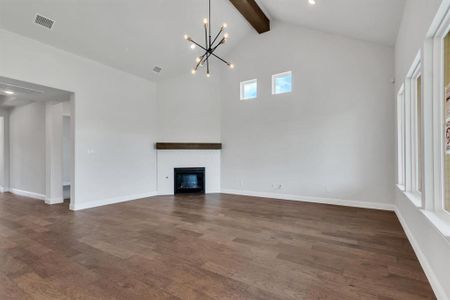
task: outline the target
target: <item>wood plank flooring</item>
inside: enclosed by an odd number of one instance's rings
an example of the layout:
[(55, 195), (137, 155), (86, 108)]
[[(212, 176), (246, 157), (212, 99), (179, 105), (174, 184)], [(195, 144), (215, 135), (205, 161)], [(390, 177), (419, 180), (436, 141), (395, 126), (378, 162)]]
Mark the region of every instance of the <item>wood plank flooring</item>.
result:
[(219, 194), (203, 196), (161, 196), (75, 212), (69, 211), (67, 204), (48, 206), (41, 201), (7, 194), (0, 194), (0, 299), (272, 299), (436, 299), (407, 239), (394, 213), (381, 211)]

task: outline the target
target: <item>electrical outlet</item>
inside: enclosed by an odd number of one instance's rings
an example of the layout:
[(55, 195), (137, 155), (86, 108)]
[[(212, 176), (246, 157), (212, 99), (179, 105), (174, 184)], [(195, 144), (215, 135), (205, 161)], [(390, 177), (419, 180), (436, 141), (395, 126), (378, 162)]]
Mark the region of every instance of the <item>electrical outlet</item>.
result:
[(272, 188), (276, 190), (278, 190), (282, 189), (282, 184), (272, 184)]

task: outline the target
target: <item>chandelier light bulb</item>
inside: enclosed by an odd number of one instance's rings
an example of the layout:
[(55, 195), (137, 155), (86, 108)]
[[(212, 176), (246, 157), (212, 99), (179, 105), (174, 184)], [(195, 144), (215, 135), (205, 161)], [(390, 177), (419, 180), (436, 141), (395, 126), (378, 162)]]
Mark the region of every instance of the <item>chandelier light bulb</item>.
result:
[(234, 70), (235, 66), (234, 64), (230, 64), (229, 66), (232, 70), (233, 68)]
[(201, 60), (201, 58), (199, 57), (198, 58), (197, 56), (196, 61), (198, 64)]
[(229, 34), (227, 33), (225, 33), (224, 36), (225, 39), (228, 39), (229, 38)]
[(206, 24), (204, 25), (208, 24), (208, 19), (206, 18), (203, 19), (203, 24)]
[(208, 73), (205, 75), (209, 78), (210, 77), (210, 73)]
[(190, 39), (189, 38), (189, 37), (186, 33), (184, 36), (185, 41), (186, 40)]
[(190, 48), (193, 49), (197, 48), (196, 47), (196, 45), (195, 44), (191, 44)]
[(193, 68), (191, 72), (193, 75), (196, 74), (196, 70), (194, 69)]
[(315, 5), (316, 4), (316, 0), (308, 0), (308, 3), (311, 5)]
[(227, 28), (228, 26), (228, 24), (227, 23), (223, 23), (222, 27), (223, 25), (223, 28)]

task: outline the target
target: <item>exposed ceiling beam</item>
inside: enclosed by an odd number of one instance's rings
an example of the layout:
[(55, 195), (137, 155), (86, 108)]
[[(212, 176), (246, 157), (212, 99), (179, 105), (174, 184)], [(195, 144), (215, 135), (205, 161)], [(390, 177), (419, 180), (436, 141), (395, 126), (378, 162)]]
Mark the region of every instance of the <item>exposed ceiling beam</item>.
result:
[(255, 0), (229, 0), (236, 8), (254, 28), (260, 34), (265, 32), (270, 31), (270, 21), (256, 2)]

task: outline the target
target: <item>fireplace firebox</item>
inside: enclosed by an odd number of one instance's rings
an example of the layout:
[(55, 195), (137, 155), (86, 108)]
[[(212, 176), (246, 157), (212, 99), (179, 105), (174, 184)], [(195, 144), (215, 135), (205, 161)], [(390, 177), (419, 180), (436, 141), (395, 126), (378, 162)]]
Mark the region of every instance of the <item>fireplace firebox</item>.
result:
[(205, 167), (197, 167), (195, 168), (174, 168), (174, 194), (187, 193), (205, 193)]

